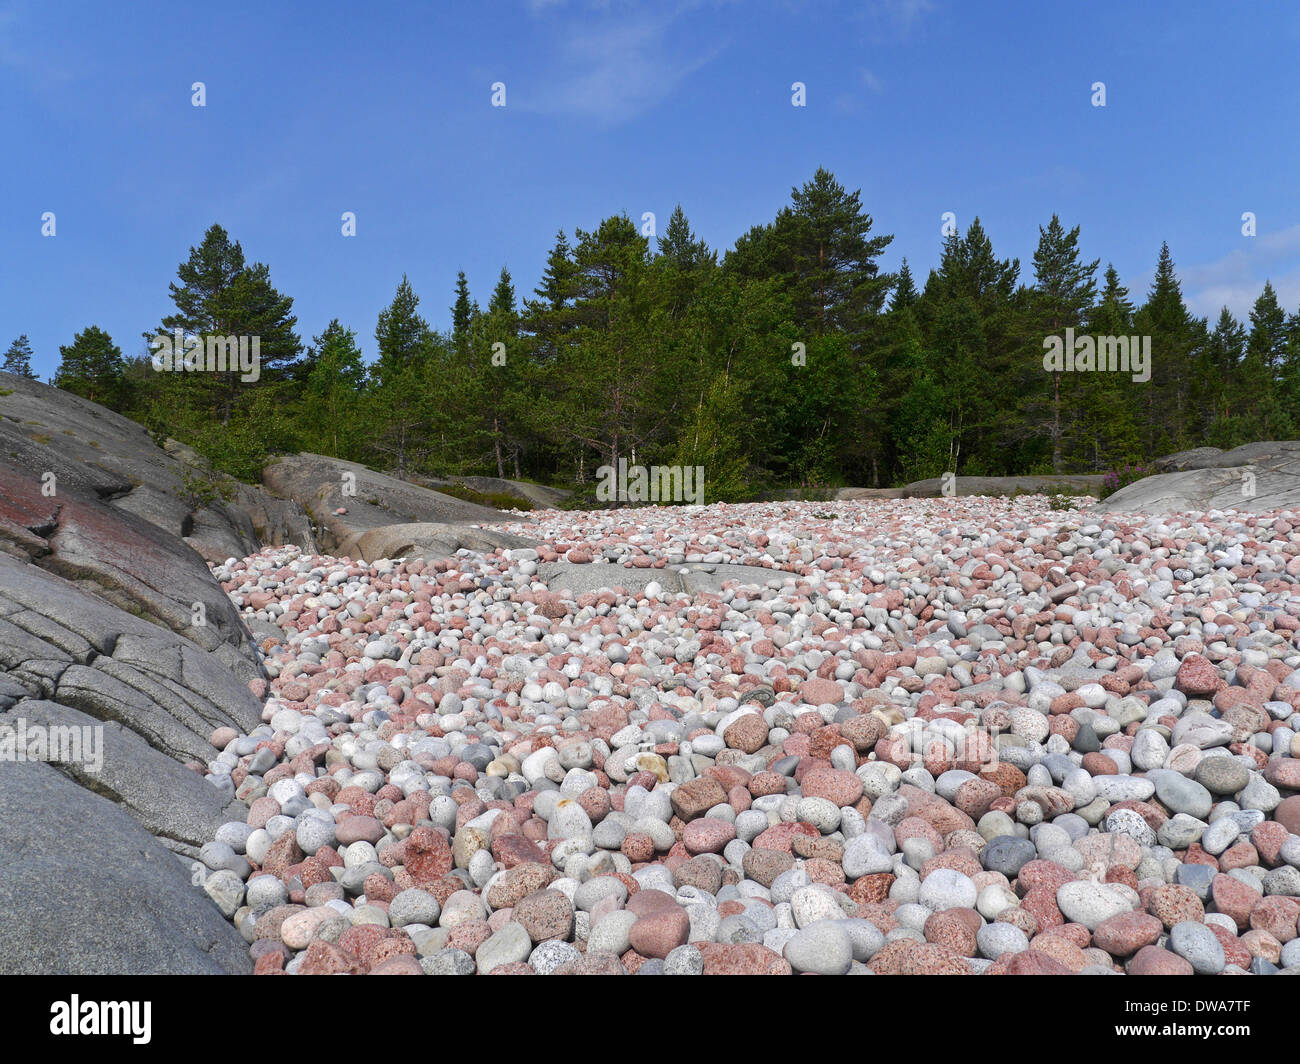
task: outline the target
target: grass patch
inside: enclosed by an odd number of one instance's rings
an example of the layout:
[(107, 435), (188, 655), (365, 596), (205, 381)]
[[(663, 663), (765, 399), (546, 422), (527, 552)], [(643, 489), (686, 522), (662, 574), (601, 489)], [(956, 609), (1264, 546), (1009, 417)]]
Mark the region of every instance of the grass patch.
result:
[(468, 502), (496, 509), (511, 509), (530, 510), (534, 507), (530, 501), (505, 492), (481, 492), (462, 484), (453, 482), (434, 489), (440, 493)]

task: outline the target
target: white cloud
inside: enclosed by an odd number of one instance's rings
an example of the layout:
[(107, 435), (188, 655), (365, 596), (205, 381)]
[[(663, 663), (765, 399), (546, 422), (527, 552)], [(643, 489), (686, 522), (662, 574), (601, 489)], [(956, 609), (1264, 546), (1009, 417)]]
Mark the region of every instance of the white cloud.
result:
[(23, 31), (23, 23), (28, 22), (26, 4), (10, 3), (0, 7), (0, 69), (10, 70), (22, 77), (35, 89), (45, 91), (57, 88), (73, 80), (74, 72), (64, 64), (42, 35)]
[[(682, 39), (668, 40), (668, 31), (690, 4), (669, 11), (641, 12), (610, 14), (606, 5), (591, 5), (563, 22), (556, 61), (545, 73), (546, 85), (537, 92), (519, 95), (521, 108), (551, 115), (583, 118), (605, 124), (621, 123), (649, 111), (671, 96), (687, 78), (712, 60), (722, 50), (719, 44), (703, 51), (683, 48)], [(563, 0), (531, 0), (531, 7), (538, 12), (554, 11)]]
[(853, 15), (856, 20), (869, 26), (869, 35), (884, 40), (895, 40), (908, 37), (925, 19), (939, 8), (934, 0), (868, 0)]
[(1225, 304), (1240, 319), (1245, 319), (1267, 280), (1271, 282), (1283, 307), (1290, 313), (1300, 307), (1300, 223), (1290, 227), (1250, 238), (1242, 238), (1245, 245), (1212, 262), (1177, 269), (1183, 288), (1186, 302), (1193, 313), (1215, 319)]
[(926, 15), (936, 9), (933, 0), (873, 0), (870, 5), (900, 28), (909, 30)]

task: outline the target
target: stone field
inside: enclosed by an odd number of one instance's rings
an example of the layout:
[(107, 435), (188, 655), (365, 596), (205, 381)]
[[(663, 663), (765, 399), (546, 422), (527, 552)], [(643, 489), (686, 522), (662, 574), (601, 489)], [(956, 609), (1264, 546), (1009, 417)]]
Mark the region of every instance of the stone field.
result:
[(201, 848), (204, 891), (247, 941), (258, 974), (1269, 974), (1300, 969), (1300, 517), (1292, 511), (1151, 516), (1050, 509), (1045, 496), (770, 503), (532, 514), (492, 528), (540, 544), (443, 558), (356, 562), (279, 546), (212, 569), (254, 635), (270, 678), (259, 728), (214, 730), (210, 761), (190, 766), (250, 810)]

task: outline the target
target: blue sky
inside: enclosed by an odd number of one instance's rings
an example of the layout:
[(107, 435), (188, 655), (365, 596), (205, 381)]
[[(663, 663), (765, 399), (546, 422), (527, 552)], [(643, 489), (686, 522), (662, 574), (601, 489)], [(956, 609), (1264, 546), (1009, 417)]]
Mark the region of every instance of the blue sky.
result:
[[(946, 0), (607, 2), (544, 0), (386, 5), (241, 3), (112, 5), (34, 0), (0, 0), (0, 349), (21, 332), (31, 336), (42, 376), (56, 368), (59, 348), (90, 323), (108, 329), (128, 355), (144, 351), (140, 335), (171, 310), (167, 285), (209, 224), (219, 221), (294, 302), (305, 343), (335, 315), (356, 330), (370, 359), (376, 318), (406, 271), (433, 326), (446, 327), (458, 268), (483, 305), (503, 263), (523, 294), (535, 287), (557, 229), (594, 228), (608, 214), (655, 212), (661, 230), (676, 202), (711, 246), (725, 248), (752, 225), (768, 221), (820, 164), (861, 195), (877, 231), (896, 235), (883, 265), (909, 258), (921, 280), (937, 259), (943, 211), (953, 211), (962, 230), (978, 213), (1000, 255), (1020, 257), (1026, 275), (1039, 231), (1054, 211), (1081, 228), (1084, 255), (1113, 261), (1136, 295), (1146, 289), (1161, 241), (1168, 240), (1192, 309), (1213, 316), (1224, 303), (1243, 316), (1268, 277), (1292, 312), (1300, 307), (1300, 213), (1295, 118), (1300, 112), (1300, 7), (1268, 3), (975, 3)], [(807, 84), (807, 107), (791, 106), (792, 82)], [(340, 235), (342, 212), (356, 212), (357, 236)], [(1256, 212), (1258, 236), (1242, 236), (1242, 212)], [(191, 106), (193, 82), (206, 83), (207, 107)], [(506, 107), (491, 107), (491, 84), (505, 82)], [(1091, 106), (1093, 82), (1106, 83), (1106, 107)], [(56, 213), (56, 236), (40, 235), (44, 211)]]

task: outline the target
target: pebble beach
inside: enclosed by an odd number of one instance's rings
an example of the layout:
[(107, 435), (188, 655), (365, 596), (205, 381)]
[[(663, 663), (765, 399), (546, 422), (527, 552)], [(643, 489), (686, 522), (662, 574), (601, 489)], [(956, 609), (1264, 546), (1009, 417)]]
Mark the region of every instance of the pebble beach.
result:
[[(1300, 514), (1216, 512), (1160, 517), (1052, 509), (1044, 496), (744, 504), (527, 514), (497, 529), (538, 540), (540, 547), (366, 563), (275, 547), (212, 567), (264, 654), (263, 724), (249, 734), (217, 728), (210, 762), (190, 766), (249, 809), (246, 820), (225, 823), (195, 861), (204, 890), (247, 941), (258, 974), (1272, 974), (1300, 967)], [(719, 589), (681, 592), (670, 578), (684, 570), (711, 575)]]

